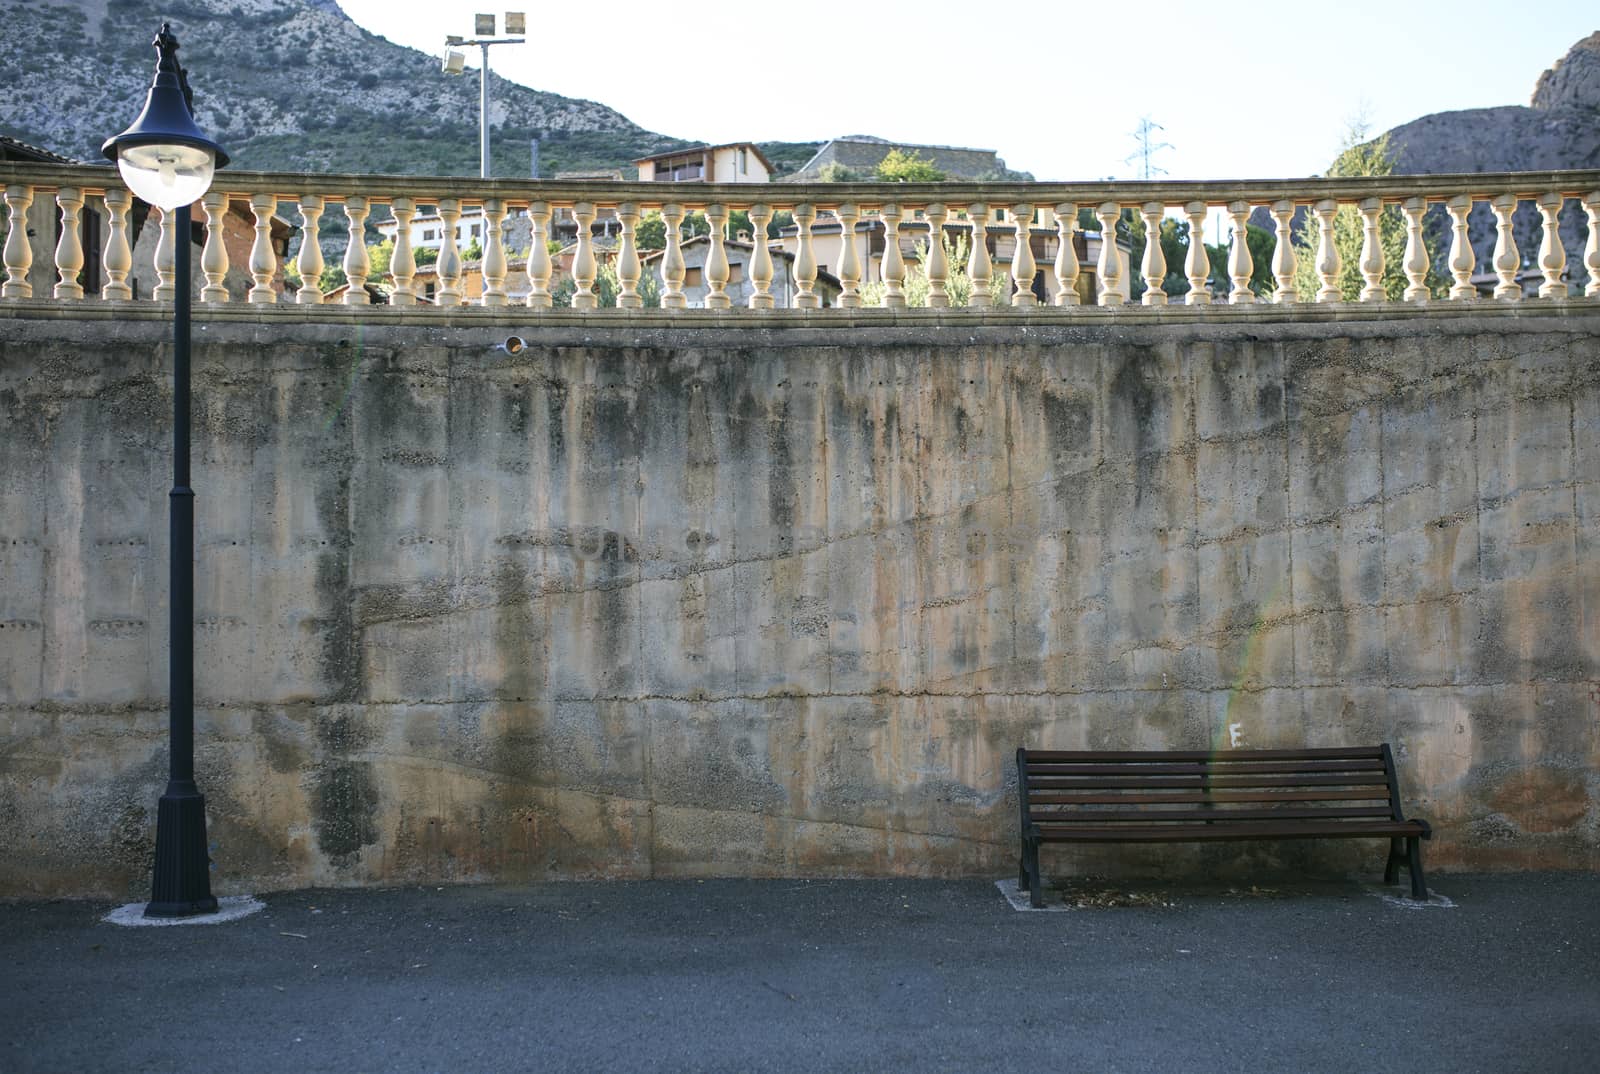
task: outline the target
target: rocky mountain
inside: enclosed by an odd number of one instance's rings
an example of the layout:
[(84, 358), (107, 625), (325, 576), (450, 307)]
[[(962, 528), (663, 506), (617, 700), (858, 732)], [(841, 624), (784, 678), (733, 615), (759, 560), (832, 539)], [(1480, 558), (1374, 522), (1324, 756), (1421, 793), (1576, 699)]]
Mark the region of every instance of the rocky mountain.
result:
[(1395, 128), (1388, 133), (1396, 152), (1397, 170), (1406, 173), (1571, 169), (1600, 167), (1600, 31), (1575, 43), (1565, 56), (1538, 77), (1529, 105), (1470, 109), (1430, 114)]
[[(478, 168), (478, 79), (441, 76), (438, 57), (397, 45), (362, 29), (329, 0), (0, 0), (6, 32), (0, 42), (0, 65), (9, 75), (0, 131), (84, 160), (98, 160), (101, 142), (132, 122), (155, 70), (151, 39), (166, 18), (182, 45), (181, 60), (192, 72), (199, 123), (231, 152), (235, 167), (284, 170), (476, 175)], [(495, 175), (528, 175), (530, 138), (541, 138), (541, 172), (611, 166), (690, 143), (642, 129), (607, 105), (540, 92), (493, 76), (492, 114)]]
[[(1457, 110), (1426, 115), (1387, 132), (1399, 174), (1600, 169), (1600, 31), (1582, 39), (1537, 78), (1529, 105)], [(1588, 280), (1580, 259), (1587, 234), (1586, 216), (1576, 201), (1568, 200), (1561, 214), (1560, 234), (1567, 253), (1567, 281), (1573, 287)], [(1540, 216), (1531, 203), (1524, 201), (1513, 216), (1513, 231), (1524, 266), (1535, 265), (1543, 230)], [(1469, 233), (1480, 271), (1489, 271), (1496, 239), (1496, 225), (1488, 205), (1479, 202), (1469, 215)], [(1447, 276), (1448, 222), (1442, 209), (1434, 207), (1426, 218), (1437, 272)]]

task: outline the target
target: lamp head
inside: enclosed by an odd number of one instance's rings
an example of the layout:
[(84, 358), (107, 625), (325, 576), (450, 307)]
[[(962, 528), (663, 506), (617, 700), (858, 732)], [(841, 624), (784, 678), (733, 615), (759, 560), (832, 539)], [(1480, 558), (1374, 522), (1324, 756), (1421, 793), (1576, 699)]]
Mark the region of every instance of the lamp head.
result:
[(105, 142), (102, 151), (107, 158), (116, 162), (125, 182), (135, 195), (165, 212), (194, 202), (210, 187), (214, 170), (228, 164), (229, 155), (194, 124), (192, 93), (184, 69), (179, 65), (176, 55), (179, 45), (164, 22), (153, 44), (158, 53), (157, 71), (143, 111), (128, 129)]

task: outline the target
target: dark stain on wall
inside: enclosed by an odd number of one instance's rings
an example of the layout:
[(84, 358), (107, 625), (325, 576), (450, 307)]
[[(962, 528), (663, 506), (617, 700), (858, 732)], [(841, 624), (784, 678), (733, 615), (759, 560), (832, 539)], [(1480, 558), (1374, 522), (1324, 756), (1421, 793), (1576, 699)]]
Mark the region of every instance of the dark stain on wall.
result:
[(315, 778), (314, 825), (319, 847), (335, 866), (347, 867), (353, 864), (362, 847), (376, 844), (380, 838), (377, 820), (379, 797), (369, 762), (331, 759), (318, 766)]

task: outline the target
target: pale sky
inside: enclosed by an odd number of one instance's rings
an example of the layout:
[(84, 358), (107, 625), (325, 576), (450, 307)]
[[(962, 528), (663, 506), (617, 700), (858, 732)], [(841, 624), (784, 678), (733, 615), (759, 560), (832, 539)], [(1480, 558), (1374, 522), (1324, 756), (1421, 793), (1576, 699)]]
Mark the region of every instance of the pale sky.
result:
[(1434, 111), (1527, 103), (1539, 73), (1600, 24), (1593, 2), (1550, 0), (1523, 8), (1485, 0), (1217, 3), (1141, 0), (1104, 5), (1018, 0), (989, 4), (952, 0), (857, 0), (841, 4), (752, 0), (627, 0), (535, 5), (527, 0), (338, 0), (356, 23), (395, 42), (438, 54), (448, 33), (472, 37), (472, 13), (526, 10), (529, 43), (491, 49), (494, 73), (536, 89), (604, 103), (650, 131), (707, 141), (818, 141), (845, 134), (873, 134), (897, 141), (993, 148), (1010, 166), (1044, 179), (1136, 178), (1134, 129), (1143, 115), (1166, 128), (1157, 136), (1174, 147), (1154, 157), (1170, 178), (1277, 178), (1318, 173), (1332, 160), (1349, 119), (1364, 111), (1376, 133)]

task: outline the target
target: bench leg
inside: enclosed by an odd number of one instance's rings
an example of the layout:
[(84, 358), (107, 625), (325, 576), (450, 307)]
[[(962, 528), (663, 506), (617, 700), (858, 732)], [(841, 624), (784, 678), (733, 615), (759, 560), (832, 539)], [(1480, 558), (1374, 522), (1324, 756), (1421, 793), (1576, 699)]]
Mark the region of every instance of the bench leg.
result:
[(1023, 866), (1028, 878), (1027, 888), (1030, 893), (1030, 905), (1034, 908), (1040, 908), (1044, 907), (1044, 901), (1038, 856), (1038, 842), (1033, 842), (1025, 845)]
[(1390, 848), (1384, 872), (1384, 883), (1391, 886), (1398, 881), (1398, 870), (1404, 859), (1404, 838), (1396, 837), (1390, 839)]
[(1030, 891), (1030, 879), (1027, 867), (1026, 850), (1019, 858), (1019, 871), (1018, 880), (1019, 890), (1024, 891)]
[(1407, 838), (1408, 870), (1410, 874), (1412, 893), (1412, 899), (1419, 901), (1426, 901), (1429, 897), (1424, 877), (1420, 849), (1420, 837), (1413, 836)]

